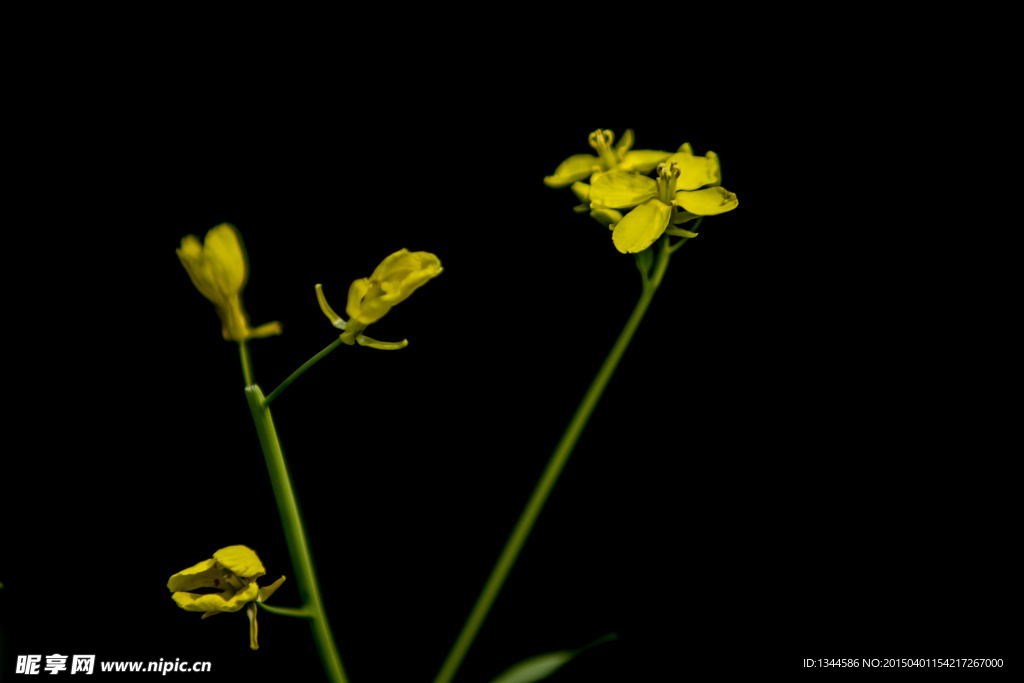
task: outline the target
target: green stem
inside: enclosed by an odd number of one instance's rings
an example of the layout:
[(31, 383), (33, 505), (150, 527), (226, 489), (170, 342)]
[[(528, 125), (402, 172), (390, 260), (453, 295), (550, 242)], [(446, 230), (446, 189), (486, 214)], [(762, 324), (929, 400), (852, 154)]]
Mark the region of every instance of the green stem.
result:
[(303, 607), (298, 608), (282, 607), (259, 602), (257, 602), (257, 605), (268, 612), (284, 616), (300, 618), (309, 618), (312, 616), (307, 608)]
[(533, 526), (586, 424), (646, 312), (665, 274), (671, 254), (667, 238), (663, 238), (651, 277), (645, 282), (640, 298), (615, 343), (588, 389), (554, 451), (526, 506), (521, 514), (454, 645), (433, 683), (449, 683), (455, 675), (489, 612), (531, 531)]
[(243, 375), (246, 387), (254, 383), (252, 365), (247, 342), (243, 340), (239, 342), (239, 349)]
[[(275, 399), (294, 381), (317, 363), (336, 349), (343, 343), (340, 337), (330, 344), (308, 360), (291, 374), (266, 397), (265, 404), (268, 405)], [(249, 380), (246, 384), (253, 384)]]
[[(304, 607), (300, 609), (308, 614), (317, 648), (331, 683), (347, 683), (340, 657), (335, 646), (321, 597), (309, 548), (296, 497), (291, 482), (284, 457), (269, 408), (261, 390), (257, 385), (250, 383), (244, 389), (265, 458), (298, 586)], [(244, 344), (240, 343), (243, 368), (247, 377), (251, 379), (251, 368)]]

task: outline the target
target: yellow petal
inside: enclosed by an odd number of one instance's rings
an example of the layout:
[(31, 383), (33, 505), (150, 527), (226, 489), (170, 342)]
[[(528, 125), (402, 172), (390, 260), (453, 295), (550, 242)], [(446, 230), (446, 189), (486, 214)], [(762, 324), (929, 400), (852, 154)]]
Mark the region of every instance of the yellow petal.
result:
[(239, 605), (236, 609), (240, 609), (244, 603), (253, 601), (258, 598), (259, 591), (259, 587), (254, 580), (228, 599), (229, 605)]
[(216, 561), (211, 558), (200, 562), (171, 576), (167, 583), (167, 588), (171, 591), (188, 591), (202, 587), (214, 587), (213, 580), (220, 575), (220, 571), (216, 566)]
[(646, 249), (663, 234), (668, 225), (671, 214), (671, 207), (657, 199), (651, 199), (632, 210), (627, 214), (615, 225), (612, 236), (615, 247), (622, 253), (638, 253)]
[(415, 264), (409, 262), (409, 258), (411, 254), (409, 250), (402, 248), (386, 256), (374, 270), (370, 277), (372, 281), (379, 282), (395, 272), (403, 270), (411, 270), (415, 268)]
[(171, 597), (179, 607), (187, 611), (198, 612), (235, 612), (243, 608), (245, 604), (254, 600), (258, 597), (259, 586), (254, 582), (234, 594), (229, 591), (218, 593), (201, 594), (186, 592), (174, 592)]
[(247, 272), (245, 257), (240, 237), (236, 229), (229, 224), (222, 224), (212, 229), (207, 233), (204, 243), (204, 257), (212, 266), (212, 274), (217, 285), (223, 294), (227, 295), (239, 293), (246, 282)]
[(626, 208), (638, 205), (656, 196), (658, 192), (657, 183), (651, 178), (619, 170), (615, 170), (595, 175), (592, 179), (590, 194), (591, 202), (599, 207), (610, 208)]
[[(710, 150), (705, 155), (711, 168), (710, 173), (715, 179), (713, 184), (721, 184), (722, 180), (720, 162), (717, 153)], [(685, 189), (683, 188), (679, 188), (677, 185), (677, 189)]]
[(235, 545), (222, 548), (215, 552), (213, 558), (227, 569), (239, 577), (248, 578), (254, 578), (266, 574), (265, 569), (259, 558), (254, 551), (243, 545)]
[(738, 200), (736, 195), (722, 187), (716, 186), (700, 190), (677, 192), (674, 199), (673, 203), (691, 213), (700, 216), (707, 216), (721, 214), (735, 209), (738, 205)]
[(625, 154), (620, 165), (621, 170), (634, 171), (641, 173), (646, 173), (652, 170), (661, 162), (671, 156), (671, 153), (657, 150), (634, 150)]
[(601, 163), (597, 156), (586, 154), (576, 154), (567, 158), (558, 166), (553, 174), (544, 178), (544, 182), (547, 186), (555, 188), (569, 186), (574, 182), (584, 180), (601, 167)]
[(379, 283), (383, 292), (382, 297), (393, 305), (405, 300), (418, 288), (441, 273), (443, 269), (437, 256), (428, 252), (410, 252), (406, 249), (401, 249), (386, 258), (371, 275), (372, 282)]
[(349, 323), (356, 321), (365, 326), (377, 321), (390, 310), (391, 305), (380, 300), (380, 288), (368, 278), (362, 278), (354, 281), (350, 286), (346, 311), (350, 319)]
[(625, 154), (631, 149), (634, 143), (634, 133), (633, 129), (626, 129), (619, 141), (615, 143), (614, 148), (619, 159), (622, 159)]
[(222, 299), (221, 293), (215, 285), (212, 277), (208, 272), (203, 260), (203, 252), (202, 247), (197, 237), (193, 235), (189, 235), (182, 239), (180, 248), (175, 251), (194, 285), (203, 296), (215, 303), (219, 303)]
[[(415, 290), (443, 272), (440, 261), (436, 255), (428, 252), (411, 252), (406, 249), (402, 249), (386, 257), (374, 271), (371, 277), (354, 281), (350, 287), (348, 302), (346, 310), (351, 319), (348, 324), (350, 332), (352, 319), (365, 326), (377, 321), (387, 313), (391, 307), (409, 297)], [(360, 330), (356, 330), (351, 336), (346, 334), (351, 341)], [(346, 341), (346, 335), (341, 338)]]
[(674, 154), (665, 159), (664, 164), (670, 164), (675, 163), (681, 172), (675, 186), (677, 190), (695, 190), (704, 186), (718, 184), (721, 178), (718, 157), (713, 152), (706, 157), (693, 155), (686, 152)]
[(202, 246), (197, 237), (191, 234), (182, 239), (180, 248), (177, 250), (179, 255), (183, 259), (194, 261), (201, 257), (202, 253)]
[(218, 612), (223, 611), (219, 608), (225, 604), (224, 598), (219, 594), (214, 594), (204, 595), (187, 592), (174, 592), (171, 597), (178, 606), (186, 611), (201, 612)]

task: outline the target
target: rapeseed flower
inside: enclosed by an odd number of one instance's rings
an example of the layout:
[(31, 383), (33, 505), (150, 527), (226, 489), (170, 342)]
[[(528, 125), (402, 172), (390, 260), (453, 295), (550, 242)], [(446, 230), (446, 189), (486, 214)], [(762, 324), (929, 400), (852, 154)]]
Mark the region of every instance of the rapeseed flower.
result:
[(198, 291), (214, 304), (221, 321), (223, 338), (232, 342), (280, 334), (282, 330), (279, 322), (268, 323), (255, 328), (251, 328), (241, 300), (241, 292), (247, 281), (247, 262), (240, 236), (235, 228), (228, 224), (221, 224), (208, 232), (203, 243), (194, 235), (189, 235), (182, 239), (181, 246), (175, 251)]
[[(671, 227), (683, 224), (702, 216), (716, 215), (733, 210), (739, 205), (735, 194), (720, 186), (721, 175), (718, 157), (712, 151), (702, 157), (693, 155), (691, 146), (686, 142), (676, 154), (671, 155), (658, 165), (658, 176), (656, 180), (645, 176), (618, 170), (597, 174), (592, 180), (588, 194), (593, 216), (613, 230), (613, 244), (621, 253), (637, 253), (646, 249), (667, 231), (690, 237), (696, 236), (684, 229)], [(633, 209), (624, 215), (616, 210), (627, 208)]]
[(382, 342), (363, 335), (362, 331), (369, 325), (379, 320), (390, 311), (392, 307), (405, 300), (417, 289), (443, 272), (440, 261), (436, 255), (428, 252), (412, 252), (402, 249), (388, 256), (379, 264), (370, 277), (356, 280), (350, 285), (346, 309), (349, 318), (346, 322), (331, 307), (327, 301), (321, 284), (316, 284), (316, 292), (320, 308), (335, 327), (344, 331), (341, 337), (342, 341), (350, 345), (357, 343), (363, 346), (387, 350), (403, 348), (409, 343), (406, 339), (400, 342)]
[(264, 566), (254, 551), (243, 545), (235, 545), (219, 549), (209, 558), (171, 576), (167, 583), (172, 598), (178, 606), (187, 611), (202, 612), (204, 619), (222, 612), (236, 612), (245, 607), (250, 621), (250, 649), (258, 649), (258, 629), (256, 617), (256, 602), (263, 602), (272, 595), (285, 580), (284, 575), (264, 588), (257, 585), (256, 580), (266, 573)]

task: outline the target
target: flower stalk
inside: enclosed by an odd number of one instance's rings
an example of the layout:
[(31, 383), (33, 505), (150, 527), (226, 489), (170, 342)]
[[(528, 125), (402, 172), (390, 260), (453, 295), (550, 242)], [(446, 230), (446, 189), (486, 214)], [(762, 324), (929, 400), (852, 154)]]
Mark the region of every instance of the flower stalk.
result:
[[(292, 616), (309, 618), (315, 643), (329, 679), (333, 683), (347, 683), (341, 659), (336, 648), (322, 600), (308, 543), (297, 500), (267, 401), (259, 387), (250, 381), (245, 388), (246, 398), (255, 424), (258, 437), (266, 462), (291, 559), (303, 607), (290, 611)], [(240, 344), (243, 372), (251, 381), (252, 372), (244, 344)], [(270, 610), (281, 613), (282, 607)]]
[(456, 641), (433, 683), (448, 683), (453, 679), (500, 592), (549, 496), (586, 425), (631, 341), (665, 275), (672, 252), (689, 239), (684, 237), (681, 243), (670, 246), (668, 237), (663, 237), (649, 276), (642, 277), (643, 286), (641, 294), (629, 318), (581, 401), (556, 447), (505, 545)]
[[(265, 398), (264, 403), (268, 406), (274, 400), (294, 381), (321, 360), (338, 348), (343, 343), (340, 337), (319, 352), (304, 363), (292, 373)], [(247, 384), (253, 383), (248, 380)]]

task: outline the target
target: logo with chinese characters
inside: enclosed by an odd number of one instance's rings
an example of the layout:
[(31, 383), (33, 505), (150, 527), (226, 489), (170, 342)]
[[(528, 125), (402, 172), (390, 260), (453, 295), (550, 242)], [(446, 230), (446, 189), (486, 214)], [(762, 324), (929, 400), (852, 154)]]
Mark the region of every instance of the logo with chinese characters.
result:
[(42, 672), (53, 675), (63, 672), (93, 674), (96, 655), (70, 655), (70, 668), (69, 667), (69, 655), (55, 654), (45, 655), (45, 664), (43, 655), (18, 655), (16, 662), (15, 674), (25, 674), (34, 675)]

